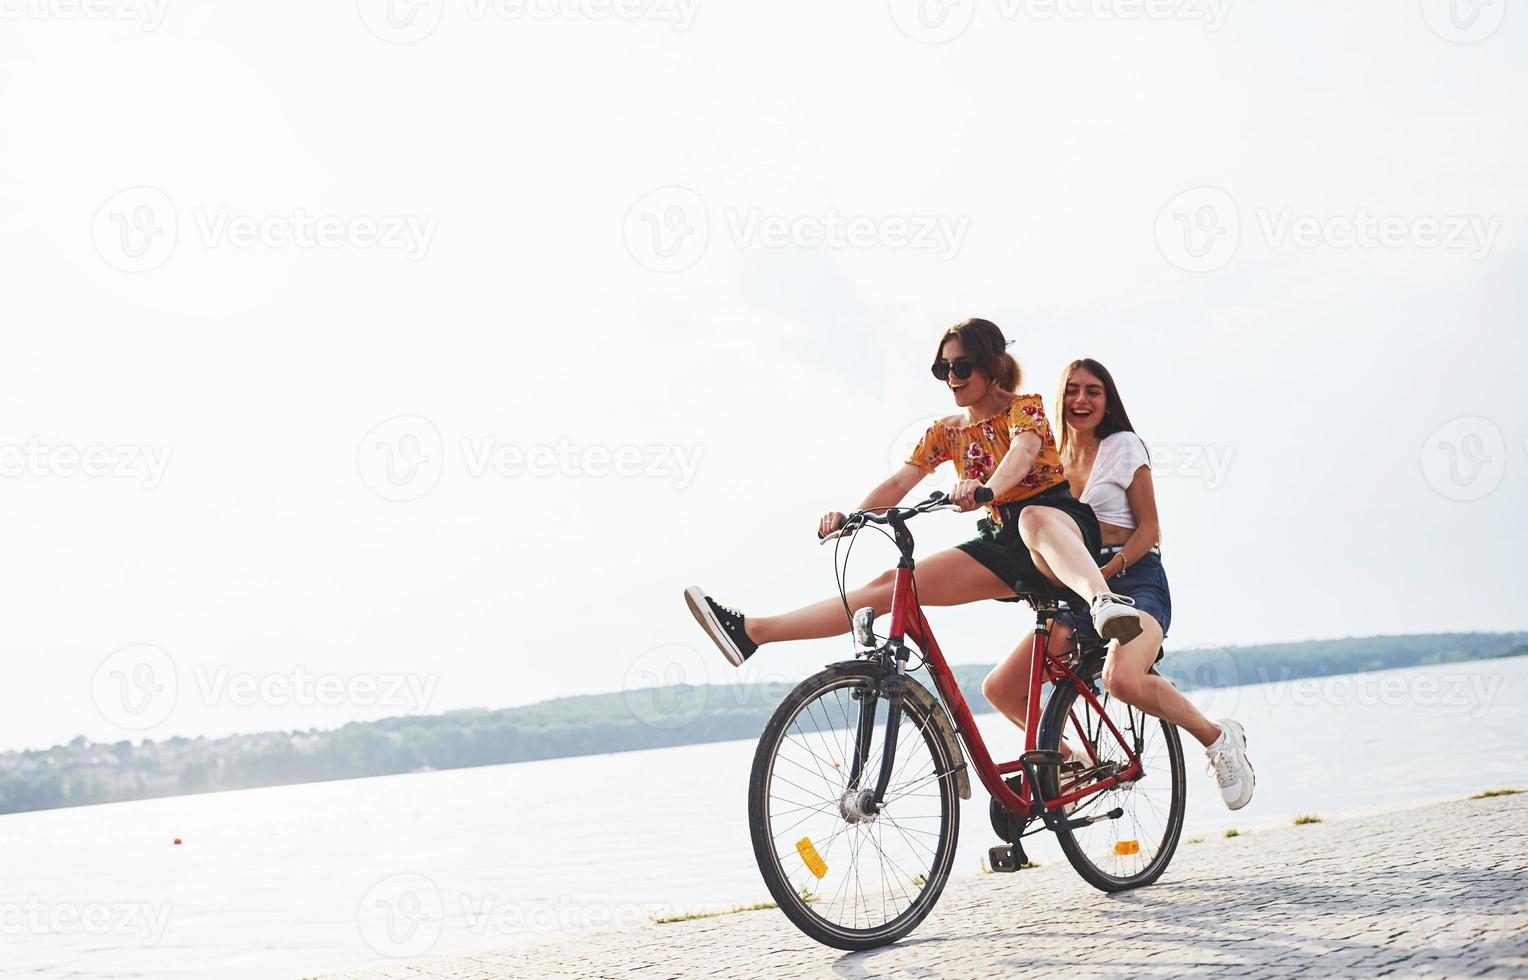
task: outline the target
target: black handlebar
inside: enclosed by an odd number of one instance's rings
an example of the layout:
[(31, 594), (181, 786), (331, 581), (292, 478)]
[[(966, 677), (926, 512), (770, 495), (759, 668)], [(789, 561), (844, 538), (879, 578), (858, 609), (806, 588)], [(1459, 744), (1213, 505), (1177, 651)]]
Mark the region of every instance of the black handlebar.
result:
[[(927, 499), (911, 507), (897, 507), (887, 508), (883, 514), (876, 514), (869, 511), (859, 511), (846, 516), (833, 531), (835, 532), (855, 526), (861, 526), (868, 523), (884, 524), (894, 524), (907, 517), (927, 512), (941, 507), (952, 506), (949, 496), (941, 491), (936, 491)], [(986, 486), (977, 489), (972, 496), (976, 504), (986, 504), (991, 502), (996, 494)], [(819, 540), (827, 535), (819, 533)]]

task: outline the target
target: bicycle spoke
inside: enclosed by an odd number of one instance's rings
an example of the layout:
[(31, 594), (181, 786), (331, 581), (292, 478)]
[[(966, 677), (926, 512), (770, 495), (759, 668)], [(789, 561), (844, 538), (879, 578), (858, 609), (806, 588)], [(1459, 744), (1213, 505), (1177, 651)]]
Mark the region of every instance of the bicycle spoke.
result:
[[(1063, 688), (1060, 695), (1069, 699), (1057, 708), (1060, 734), (1086, 742), (1098, 764), (1122, 772), (1130, 768), (1133, 755), (1142, 769), (1130, 782), (1117, 783), (1083, 798), (1068, 808), (1069, 816), (1097, 817), (1118, 810), (1121, 816), (1059, 831), (1068, 856), (1081, 872), (1102, 876), (1096, 886), (1117, 888), (1157, 877), (1176, 844), (1183, 808), (1181, 754), (1174, 729), (1138, 708), (1123, 703), (1105, 693), (1091, 701), (1075, 688)], [(1062, 795), (1087, 790), (1094, 777), (1085, 774), (1056, 783)]]
[[(926, 717), (921, 725), (909, 704), (898, 711), (898, 730), (888, 734), (890, 704), (878, 697), (871, 715), (865, 679), (831, 686), (808, 698), (779, 729), (765, 792), (765, 819), (773, 862), (798, 896), (796, 907), (838, 929), (857, 934), (881, 929), (913, 910), (939, 868), (948, 873), (951, 822), (956, 818), (946, 765), (931, 749), (933, 735)], [(859, 793), (873, 789), (879, 779), (889, 734), (895, 756), (882, 805), (875, 814), (860, 814), (861, 797), (850, 793), (848, 779), (853, 767), (862, 725), (870, 725), (870, 738), (860, 772)], [(821, 863), (822, 878), (816, 877), (797, 848), (809, 840)]]

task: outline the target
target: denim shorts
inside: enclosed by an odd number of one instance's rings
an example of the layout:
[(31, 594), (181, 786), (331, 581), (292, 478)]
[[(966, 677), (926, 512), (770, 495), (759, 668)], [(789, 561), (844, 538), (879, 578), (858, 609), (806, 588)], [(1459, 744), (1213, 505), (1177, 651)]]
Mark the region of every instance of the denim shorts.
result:
[[(1111, 592), (1133, 598), (1137, 610), (1151, 615), (1161, 625), (1165, 636), (1171, 624), (1171, 601), (1168, 582), (1160, 555), (1154, 551), (1144, 555), (1117, 577), (1106, 580)], [(1061, 619), (1084, 636), (1095, 636), (1090, 616), (1080, 610)], [(1100, 566), (1113, 557), (1118, 548), (1106, 548), (1099, 551)]]

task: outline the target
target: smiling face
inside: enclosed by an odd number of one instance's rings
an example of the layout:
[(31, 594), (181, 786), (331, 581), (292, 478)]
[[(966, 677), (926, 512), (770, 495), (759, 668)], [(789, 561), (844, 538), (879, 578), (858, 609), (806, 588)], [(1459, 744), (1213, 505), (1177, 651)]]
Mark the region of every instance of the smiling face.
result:
[[(991, 378), (973, 364), (973, 369), (970, 377), (960, 380), (952, 370), (945, 382), (951, 391), (958, 407), (966, 408), (980, 401), (988, 392), (991, 386)], [(940, 360), (950, 364), (967, 356), (959, 338), (951, 337), (943, 343), (940, 353)]]
[(1108, 405), (1105, 385), (1101, 379), (1084, 367), (1077, 367), (1068, 379), (1064, 388), (1062, 400), (1066, 423), (1078, 432), (1091, 432), (1104, 420)]

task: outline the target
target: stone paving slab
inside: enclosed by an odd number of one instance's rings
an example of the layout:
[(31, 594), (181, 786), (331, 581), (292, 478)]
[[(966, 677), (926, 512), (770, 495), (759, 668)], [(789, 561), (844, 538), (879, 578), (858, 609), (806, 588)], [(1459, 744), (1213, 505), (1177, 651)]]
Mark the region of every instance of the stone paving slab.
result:
[(410, 961), (333, 976), (327, 980), (452, 980), (721, 977), (778, 979), (795, 977), (906, 978), (1211, 976), (1301, 977), (1528, 976), (1528, 794), (1439, 804), (1182, 845), (1164, 877), (1155, 886), (1110, 896), (1087, 886), (1063, 860), (1013, 874), (953, 877), (936, 908), (912, 935), (891, 947), (851, 954), (811, 943), (776, 909), (605, 932), (459, 957)]

